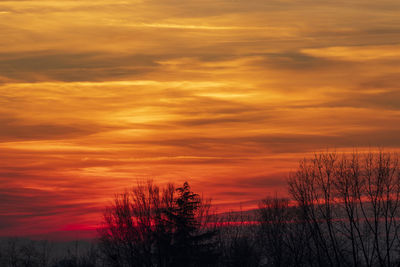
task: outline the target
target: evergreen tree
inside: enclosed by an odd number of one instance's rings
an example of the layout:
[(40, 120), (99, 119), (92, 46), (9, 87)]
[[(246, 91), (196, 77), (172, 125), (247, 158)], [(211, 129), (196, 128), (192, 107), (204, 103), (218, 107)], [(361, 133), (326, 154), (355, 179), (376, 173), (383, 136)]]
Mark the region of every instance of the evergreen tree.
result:
[(213, 266), (217, 260), (217, 254), (215, 250), (216, 245), (213, 239), (216, 233), (214, 230), (210, 230), (206, 225), (202, 225), (201, 216), (201, 209), (205, 207), (200, 196), (197, 194), (191, 191), (189, 184), (185, 182), (182, 187), (176, 189), (178, 195), (175, 200), (175, 204), (167, 213), (168, 220), (173, 226), (172, 241), (173, 239), (172, 248), (173, 258), (172, 266)]

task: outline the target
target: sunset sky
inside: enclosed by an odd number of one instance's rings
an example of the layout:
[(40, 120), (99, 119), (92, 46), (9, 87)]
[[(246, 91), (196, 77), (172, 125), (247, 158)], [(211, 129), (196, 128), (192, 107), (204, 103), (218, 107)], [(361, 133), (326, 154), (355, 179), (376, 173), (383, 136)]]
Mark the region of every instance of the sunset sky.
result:
[(314, 152), (327, 150), (346, 151), (378, 146), (394, 150), (400, 146), (400, 2), (396, 0), (325, 0), (105, 0), (36, 0), (28, 1), (0, 1), (0, 236), (15, 235), (33, 235), (95, 228), (101, 219), (101, 212), (117, 193), (149, 178), (161, 184), (188, 180), (194, 190), (212, 198), (219, 210), (255, 208), (258, 200), (269, 194), (286, 194), (286, 178), (296, 167), (300, 159)]

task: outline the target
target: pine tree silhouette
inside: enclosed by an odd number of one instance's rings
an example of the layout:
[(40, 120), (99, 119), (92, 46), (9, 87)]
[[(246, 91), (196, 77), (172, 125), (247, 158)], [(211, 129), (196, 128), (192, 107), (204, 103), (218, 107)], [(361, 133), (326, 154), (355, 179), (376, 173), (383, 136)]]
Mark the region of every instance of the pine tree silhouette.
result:
[(215, 243), (213, 239), (216, 233), (215, 231), (207, 229), (201, 229), (201, 223), (197, 217), (202, 204), (201, 197), (197, 194), (192, 192), (189, 185), (186, 181), (182, 187), (176, 189), (178, 195), (175, 201), (175, 205), (167, 212), (168, 221), (173, 224), (174, 231), (172, 235), (172, 253), (173, 255), (172, 266), (212, 266), (217, 260), (217, 255), (215, 252)]

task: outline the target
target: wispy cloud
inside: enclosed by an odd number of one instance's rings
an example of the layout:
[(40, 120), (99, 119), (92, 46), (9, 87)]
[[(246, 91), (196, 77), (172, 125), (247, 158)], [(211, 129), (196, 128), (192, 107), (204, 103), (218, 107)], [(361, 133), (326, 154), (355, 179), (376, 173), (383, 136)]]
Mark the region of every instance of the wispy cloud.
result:
[[(313, 152), (330, 148), (347, 151), (355, 147), (385, 146), (389, 149), (399, 149), (400, 116), (399, 71), (400, 53), (399, 42), (400, 22), (398, 1), (390, 0), (376, 2), (356, 1), (318, 1), (210, 0), (66, 1), (0, 1), (0, 155), (0, 228), (0, 233), (39, 232), (48, 229), (65, 229), (67, 219), (95, 224), (100, 216), (100, 209), (115, 193), (133, 185), (139, 180), (151, 178), (160, 183), (191, 181), (194, 189), (212, 195), (215, 203), (226, 209), (239, 202), (254, 207), (259, 199), (276, 191), (285, 194), (285, 173), (296, 168), (298, 159)], [(37, 225), (24, 231), (23, 225)]]
[(337, 59), (342, 60), (359, 61), (382, 60), (400, 60), (400, 46), (396, 45), (383, 45), (381, 46), (350, 46), (318, 48), (306, 49), (301, 50), (303, 53), (318, 57), (323, 57)]

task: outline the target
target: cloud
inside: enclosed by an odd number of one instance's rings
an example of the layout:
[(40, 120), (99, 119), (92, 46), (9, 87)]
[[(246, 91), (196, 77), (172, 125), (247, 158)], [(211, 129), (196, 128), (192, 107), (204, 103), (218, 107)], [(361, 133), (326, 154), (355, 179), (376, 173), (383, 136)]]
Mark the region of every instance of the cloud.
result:
[(0, 141), (21, 140), (33, 140), (44, 139), (48, 140), (51, 139), (64, 138), (68, 138), (90, 134), (91, 132), (87, 130), (72, 127), (68, 126), (56, 125), (15, 125), (9, 124), (7, 125), (3, 125), (3, 128), (0, 134)]
[(319, 48), (302, 49), (301, 52), (305, 54), (310, 55), (315, 57), (330, 58), (341, 60), (356, 61), (384, 60), (389, 60), (400, 59), (400, 46), (394, 45), (384, 45), (380, 46), (356, 46), (346, 47), (342, 46)]
[(0, 182), (0, 212), (3, 230), (0, 234), (64, 229), (71, 222), (96, 223), (101, 217), (99, 210), (117, 193), (141, 180), (151, 178), (160, 183), (190, 181), (196, 191), (211, 195), (221, 208), (238, 207), (238, 201), (255, 208), (259, 199), (274, 191), (285, 194), (285, 175), (297, 166), (298, 159), (325, 148), (350, 151), (353, 147), (384, 146), (395, 150), (399, 148), (399, 57), (398, 34), (400, 30), (399, 3), (393, 0), (375, 2), (355, 1), (278, 0), (268, 1), (193, 0), (97, 1), (0, 1), (1, 32), (0, 49)]
[(144, 55), (129, 55), (119, 54), (115, 55), (100, 53), (82, 53), (78, 54), (62, 53), (58, 54), (50, 51), (43, 51), (34, 54), (36, 55), (15, 53), (11, 54), (0, 54), (0, 72), (9, 79), (25, 82), (49, 81), (102, 81), (110, 78), (115, 79), (120, 79), (126, 77), (130, 77), (152, 71), (159, 65), (155, 62), (163, 57)]
[(53, 229), (53, 230), (57, 229), (62, 221), (62, 217), (69, 214), (75, 216), (89, 216), (92, 214), (96, 214), (99, 212), (99, 208), (90, 203), (86, 203), (83, 208), (81, 203), (70, 203), (69, 198), (64, 192), (60, 193), (35, 189), (25, 188), (2, 188), (0, 191), (0, 202), (2, 203), (0, 207), (0, 213), (2, 224), (0, 228), (0, 233), (9, 235), (18, 234), (14, 229), (26, 227), (27, 232), (28, 230), (36, 227), (26, 223), (34, 221), (45, 223), (49, 230)]

